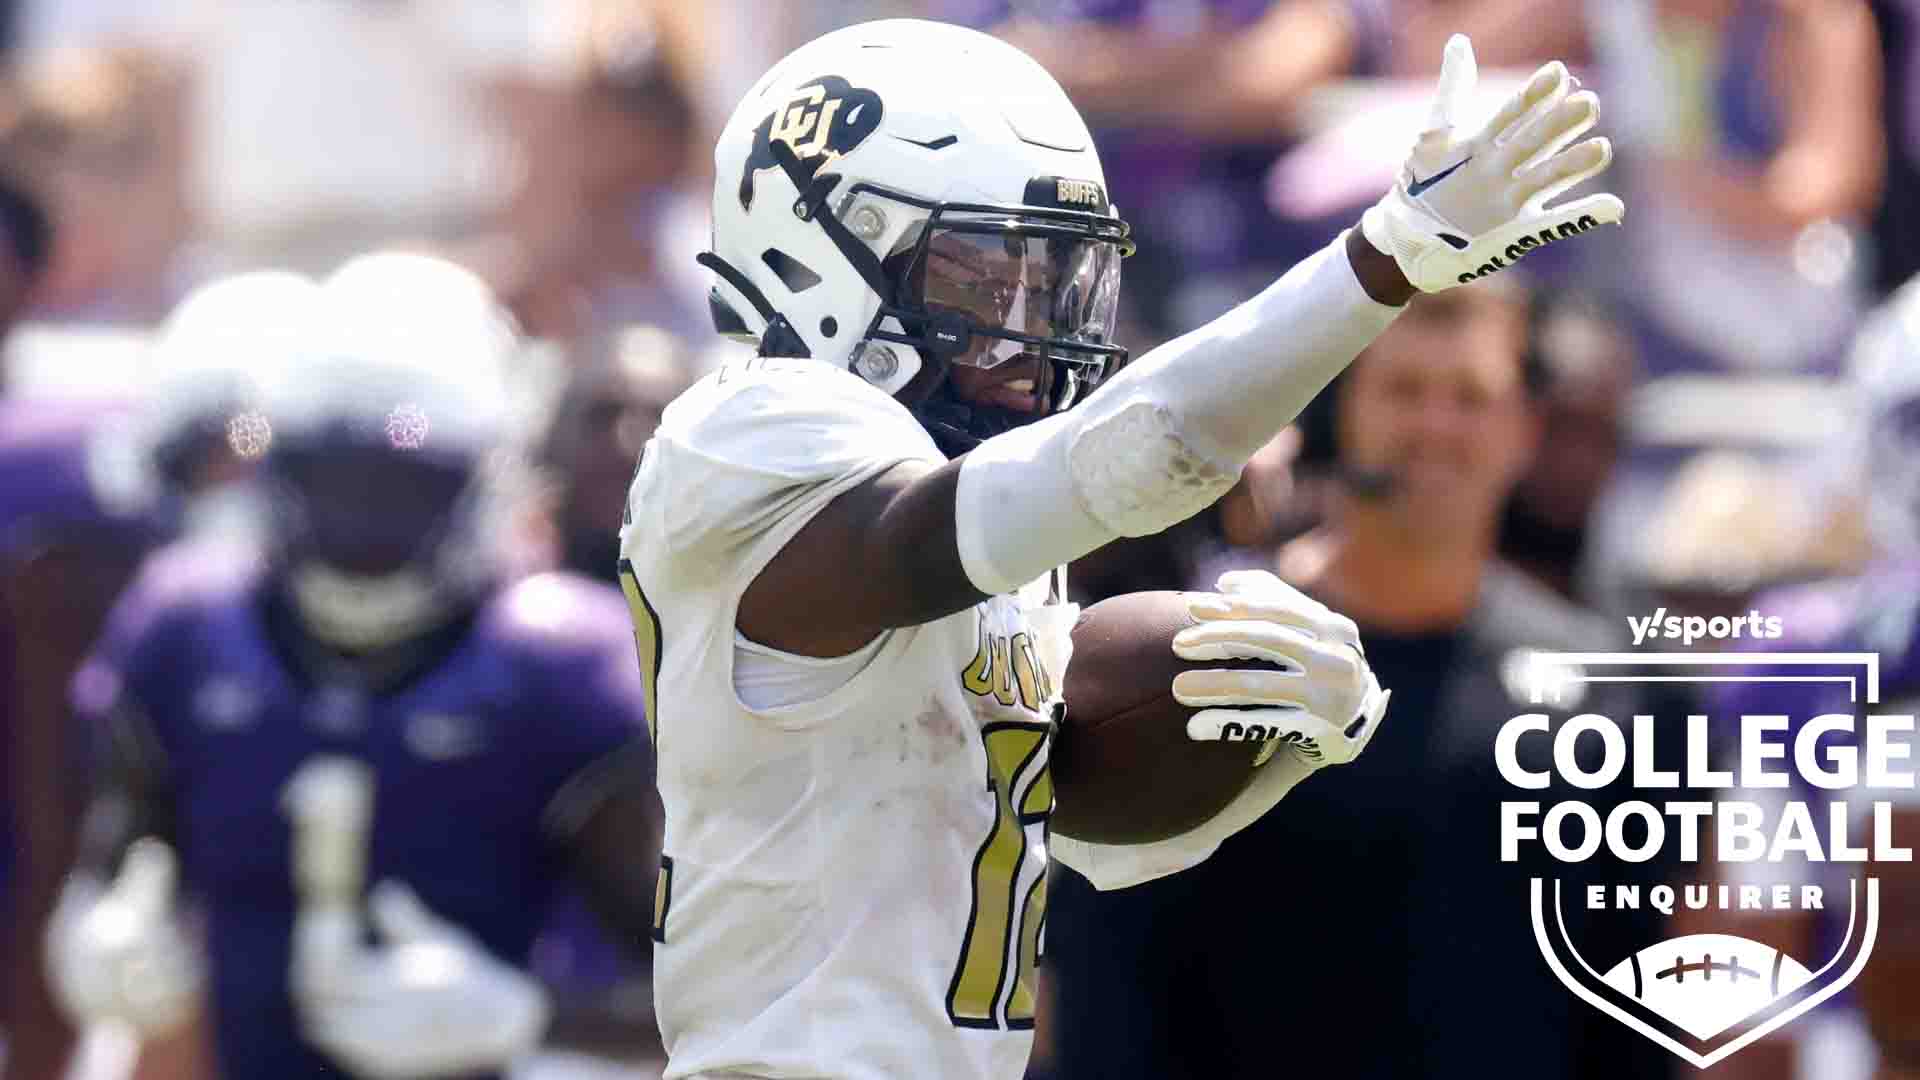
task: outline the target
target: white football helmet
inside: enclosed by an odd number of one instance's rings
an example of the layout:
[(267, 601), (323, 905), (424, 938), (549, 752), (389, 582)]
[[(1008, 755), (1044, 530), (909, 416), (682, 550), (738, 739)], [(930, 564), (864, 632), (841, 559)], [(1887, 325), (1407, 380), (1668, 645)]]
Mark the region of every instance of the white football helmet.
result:
[(1121, 257), (1132, 252), (1129, 229), (1108, 200), (1103, 171), (1086, 125), (1054, 79), (1036, 62), (1006, 42), (970, 29), (920, 20), (883, 20), (836, 31), (807, 44), (776, 64), (736, 108), (716, 144), (712, 250), (700, 258), (716, 275), (712, 298), (717, 329), (758, 345), (762, 356), (809, 357), (847, 368), (914, 409), (949, 453), (960, 452), (997, 431), (1066, 408), (1126, 361), (1126, 352), (1112, 344)]
[(239, 462), (258, 460), (272, 439), (272, 430), (259, 409), (271, 384), (285, 375), (307, 343), (319, 286), (304, 275), (282, 271), (257, 271), (217, 279), (193, 291), (176, 306), (154, 338), (143, 363), (144, 403), (123, 422), (105, 431), (89, 449), (90, 482), (105, 505), (123, 510), (158, 508), (180, 510), (200, 491), (217, 485), (205, 471), (220, 459), (221, 444)]
[(273, 509), (269, 526), (279, 572), (302, 623), (315, 637), (346, 651), (368, 651), (419, 636), (445, 623), (501, 575), (507, 556), (507, 506), (519, 489), (520, 461), (510, 372), (522, 345), (513, 320), (479, 277), (449, 262), (420, 254), (380, 253), (351, 260), (322, 284), (317, 328), (298, 372), (275, 385), (266, 409), (276, 431), (265, 472)]

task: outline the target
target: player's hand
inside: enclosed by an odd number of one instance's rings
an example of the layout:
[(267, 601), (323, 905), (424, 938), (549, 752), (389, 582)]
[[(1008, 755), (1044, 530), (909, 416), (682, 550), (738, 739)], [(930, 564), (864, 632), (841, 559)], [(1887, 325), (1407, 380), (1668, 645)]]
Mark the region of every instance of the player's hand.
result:
[(1553, 208), (1545, 204), (1608, 167), (1613, 152), (1606, 137), (1572, 143), (1596, 124), (1600, 107), (1595, 94), (1580, 89), (1562, 62), (1546, 63), (1482, 128), (1461, 129), (1478, 78), (1470, 40), (1457, 33), (1447, 43), (1431, 117), (1392, 190), (1362, 216), (1361, 229), (1369, 244), (1393, 258), (1413, 287), (1435, 293), (1509, 266), (1533, 249), (1623, 219), (1625, 205), (1612, 194), (1593, 194)]
[(1391, 693), (1380, 688), (1361, 651), (1357, 627), (1348, 619), (1263, 571), (1223, 573), (1213, 593), (1195, 594), (1188, 609), (1198, 622), (1174, 635), (1175, 654), (1190, 661), (1259, 660), (1284, 670), (1219, 668), (1182, 671), (1172, 685), (1175, 700), (1200, 709), (1188, 720), (1188, 738), (1265, 740), (1251, 783), (1213, 817), (1180, 836), (1143, 844), (1101, 845), (1055, 834), (1049, 841), (1049, 853), (1103, 890), (1122, 888), (1182, 871), (1203, 862), (1226, 840), (1269, 813), (1300, 782), (1322, 767), (1351, 761), (1365, 749), (1382, 722)]
[(196, 1009), (204, 975), (198, 950), (182, 934), (173, 913), (177, 874), (176, 855), (164, 842), (149, 838), (133, 843), (112, 883), (102, 884), (98, 878), (77, 874), (67, 882), (49, 924), (45, 958), (50, 986), (62, 1011), (77, 1024), (116, 1022), (127, 1024), (145, 1036), (161, 1036), (179, 1027)]
[(1354, 622), (1264, 571), (1234, 571), (1220, 576), (1214, 593), (1195, 594), (1188, 608), (1198, 622), (1175, 635), (1174, 652), (1188, 661), (1258, 660), (1281, 668), (1199, 669), (1180, 672), (1173, 681), (1173, 695), (1179, 703), (1201, 709), (1188, 720), (1188, 736), (1197, 740), (1241, 739), (1268, 742), (1260, 763), (1284, 746), (1310, 770), (1351, 761), (1363, 751), (1378, 727), (1391, 694), (1381, 689), (1365, 659)]
[(488, 954), (467, 932), (431, 913), (407, 885), (383, 881), (369, 896), (370, 920), (385, 940), (376, 947), (353, 946), (337, 963), (322, 965), (325, 977), (306, 979), (295, 985), (295, 1003), (306, 1039), (353, 1074), (380, 1080), (406, 1080), (500, 1070), (537, 1048), (552, 1014), (548, 994), (535, 979)]

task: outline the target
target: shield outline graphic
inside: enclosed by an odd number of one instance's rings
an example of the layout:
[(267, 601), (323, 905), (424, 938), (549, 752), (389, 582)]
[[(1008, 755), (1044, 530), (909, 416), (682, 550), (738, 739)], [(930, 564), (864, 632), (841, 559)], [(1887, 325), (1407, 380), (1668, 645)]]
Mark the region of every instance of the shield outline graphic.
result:
[[(1546, 922), (1546, 879), (1532, 877), (1530, 913), (1537, 945), (1553, 974), (1576, 996), (1696, 1067), (1704, 1070), (1793, 1021), (1848, 987), (1865, 967), (1878, 936), (1878, 878), (1866, 877), (1866, 910), (1862, 919), (1859, 889), (1862, 878), (1849, 879), (1849, 921), (1845, 939), (1808, 984), (1755, 1014), (1764, 1017), (1721, 1044), (1706, 1052), (1690, 1047), (1636, 1014), (1635, 1010), (1658, 1018), (1657, 1013), (1606, 984), (1600, 975), (1580, 954), (1567, 937), (1560, 909), (1559, 881), (1554, 879), (1554, 924), (1567, 951), (1586, 972), (1590, 980), (1582, 980), (1569, 971), (1553, 944), (1552, 932)], [(1831, 975), (1832, 969), (1853, 949), (1856, 932), (1862, 935), (1853, 959), (1843, 974)]]

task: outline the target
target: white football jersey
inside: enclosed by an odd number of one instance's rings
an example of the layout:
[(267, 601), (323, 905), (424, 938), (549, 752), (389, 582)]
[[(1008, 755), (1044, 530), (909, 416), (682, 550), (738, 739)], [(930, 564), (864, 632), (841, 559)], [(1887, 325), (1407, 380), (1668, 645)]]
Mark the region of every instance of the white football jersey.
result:
[(854, 675), (816, 700), (755, 710), (735, 693), (736, 611), (745, 587), (814, 515), (843, 491), (906, 460), (946, 460), (907, 409), (855, 376), (812, 360), (758, 359), (731, 361), (668, 407), (634, 479), (622, 541), (621, 577), (634, 610), (667, 821), (655, 929), (656, 1010), (671, 1060), (666, 1077), (1020, 1078), (1029, 1055), (1034, 1009), (1032, 978), (1044, 922), (1044, 822), (1052, 807), (1047, 731), (1074, 608), (1055, 602), (1059, 575), (931, 623), (886, 633)]

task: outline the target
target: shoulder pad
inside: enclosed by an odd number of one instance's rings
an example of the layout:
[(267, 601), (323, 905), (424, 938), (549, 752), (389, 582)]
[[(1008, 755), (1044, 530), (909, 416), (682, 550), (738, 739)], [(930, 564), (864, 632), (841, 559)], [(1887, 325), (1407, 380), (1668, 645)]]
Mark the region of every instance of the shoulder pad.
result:
[(727, 363), (686, 392), (667, 409), (655, 437), (682, 445), (710, 459), (796, 480), (827, 478), (878, 455), (944, 460), (923, 427), (901, 404), (853, 374), (816, 361), (773, 358), (752, 358)]

